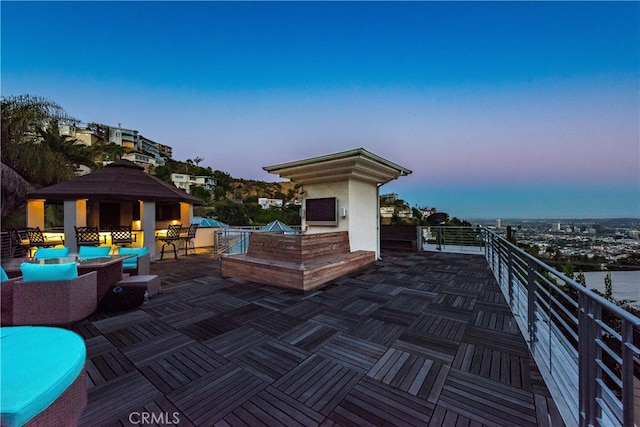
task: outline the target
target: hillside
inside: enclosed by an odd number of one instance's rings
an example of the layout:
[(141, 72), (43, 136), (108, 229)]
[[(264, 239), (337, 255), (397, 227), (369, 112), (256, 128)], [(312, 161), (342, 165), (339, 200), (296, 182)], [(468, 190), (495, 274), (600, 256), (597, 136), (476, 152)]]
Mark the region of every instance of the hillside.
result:
[(286, 202), (292, 202), (301, 199), (301, 186), (292, 182), (270, 182), (233, 178), (227, 190), (227, 198), (234, 200), (246, 200), (250, 198), (258, 198), (262, 197), (278, 199), (282, 199)]

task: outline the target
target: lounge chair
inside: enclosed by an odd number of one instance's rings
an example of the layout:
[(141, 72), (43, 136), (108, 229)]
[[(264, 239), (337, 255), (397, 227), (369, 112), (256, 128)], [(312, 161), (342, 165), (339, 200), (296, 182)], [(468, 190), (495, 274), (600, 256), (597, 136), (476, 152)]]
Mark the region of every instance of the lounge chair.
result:
[[(6, 289), (8, 295), (13, 299), (11, 315), (13, 325), (67, 325), (85, 318), (94, 312), (97, 307), (97, 272), (91, 272), (78, 277), (76, 264), (46, 264), (42, 265), (24, 263), (21, 267), (23, 276), (12, 281), (12, 285)], [(66, 274), (59, 274), (59, 270), (66, 268), (71, 269), (75, 268), (75, 277), (64, 278)], [(3, 281), (3, 299), (5, 290)]]

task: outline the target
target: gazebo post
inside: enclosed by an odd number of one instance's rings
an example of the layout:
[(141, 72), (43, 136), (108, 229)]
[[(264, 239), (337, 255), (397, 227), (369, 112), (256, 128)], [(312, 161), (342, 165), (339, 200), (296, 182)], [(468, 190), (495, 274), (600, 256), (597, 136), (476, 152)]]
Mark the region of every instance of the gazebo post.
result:
[(155, 237), (155, 225), (156, 221), (155, 202), (151, 201), (141, 201), (141, 211), (142, 227), (143, 233), (142, 246), (146, 246), (149, 253), (151, 261), (155, 261), (156, 250)]
[(75, 238), (75, 226), (86, 226), (86, 207), (87, 203), (86, 199), (79, 199), (77, 200), (67, 200), (63, 202), (64, 210), (64, 220), (65, 246), (70, 247), (70, 252), (74, 254), (78, 252), (77, 242)]
[(183, 227), (188, 227), (191, 223), (193, 216), (193, 205), (189, 203), (184, 202), (180, 202), (180, 220)]
[(26, 219), (27, 227), (39, 227), (40, 229), (44, 229), (45, 219), (44, 209), (45, 199), (28, 199), (27, 204), (27, 217)]

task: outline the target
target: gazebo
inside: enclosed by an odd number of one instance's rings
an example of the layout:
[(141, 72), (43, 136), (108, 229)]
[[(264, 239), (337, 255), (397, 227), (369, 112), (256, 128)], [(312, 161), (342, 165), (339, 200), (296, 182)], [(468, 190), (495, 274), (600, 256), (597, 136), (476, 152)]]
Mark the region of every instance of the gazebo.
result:
[(132, 225), (133, 230), (142, 230), (142, 240), (139, 244), (147, 247), (150, 253), (151, 260), (155, 260), (155, 231), (172, 223), (190, 224), (193, 214), (193, 206), (202, 204), (201, 200), (151, 175), (144, 172), (143, 168), (128, 160), (119, 160), (89, 174), (67, 181), (27, 193), (27, 226), (44, 228), (44, 202), (64, 203), (64, 230), (66, 238), (65, 243), (73, 253), (77, 251), (74, 226), (97, 226), (103, 230), (112, 225)]

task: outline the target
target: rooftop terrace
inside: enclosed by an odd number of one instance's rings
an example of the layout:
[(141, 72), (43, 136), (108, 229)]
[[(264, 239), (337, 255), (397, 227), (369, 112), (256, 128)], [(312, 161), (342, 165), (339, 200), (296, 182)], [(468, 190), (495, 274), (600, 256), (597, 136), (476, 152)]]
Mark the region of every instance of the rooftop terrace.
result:
[(431, 253), (383, 253), (383, 261), (355, 276), (339, 279), (319, 291), (304, 295), (273, 287), (220, 277), (218, 261), (203, 251), (197, 255), (154, 263), (151, 272), (161, 275), (163, 292), (137, 310), (113, 315), (99, 314), (72, 327), (86, 339), (88, 354), (89, 402), (83, 418), (83, 425), (130, 425), (145, 415), (184, 426), (193, 425), (451, 425), (562, 425), (559, 415), (502, 294), (482, 255)]

